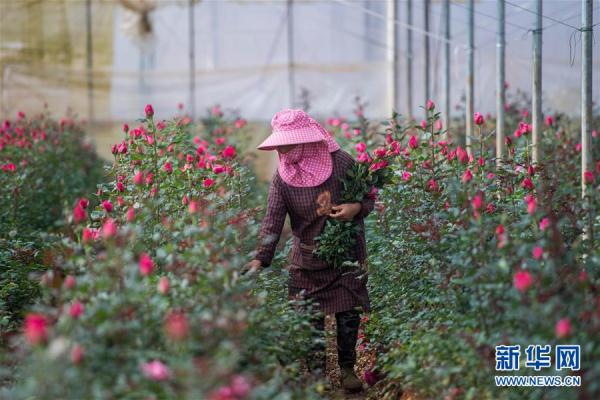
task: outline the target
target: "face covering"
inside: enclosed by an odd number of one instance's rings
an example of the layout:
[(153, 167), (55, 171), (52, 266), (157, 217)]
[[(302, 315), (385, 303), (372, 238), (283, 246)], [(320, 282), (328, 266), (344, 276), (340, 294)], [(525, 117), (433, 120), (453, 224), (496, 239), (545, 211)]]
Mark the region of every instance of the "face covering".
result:
[(278, 152), (279, 158), (279, 163), (278, 170), (281, 177), (287, 184), (296, 187), (311, 187), (319, 185), (329, 178), (332, 172), (332, 158), (328, 150), (328, 144), (324, 141), (319, 142), (307, 143), (297, 145), (292, 149), (285, 153)]

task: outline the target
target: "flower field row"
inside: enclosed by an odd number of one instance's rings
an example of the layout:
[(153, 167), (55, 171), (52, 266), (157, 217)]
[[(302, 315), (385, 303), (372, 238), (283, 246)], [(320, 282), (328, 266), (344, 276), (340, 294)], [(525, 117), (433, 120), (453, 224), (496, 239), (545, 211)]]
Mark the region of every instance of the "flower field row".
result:
[[(387, 185), (378, 193), (377, 212), (367, 220), (369, 287), (373, 310), (366, 320), (359, 347), (368, 365), (363, 377), (373, 388), (368, 395), (375, 399), (396, 399), (402, 387), (420, 398), (474, 399), (595, 398), (600, 392), (600, 296), (600, 247), (596, 238), (600, 225), (600, 161), (587, 175), (587, 198), (580, 199), (578, 147), (573, 120), (561, 115), (547, 116), (542, 145), (547, 158), (537, 165), (531, 164), (528, 115), (518, 103), (507, 105), (508, 125), (515, 131), (506, 141), (509, 157), (499, 167), (495, 164), (491, 116), (474, 115), (478, 135), (468, 150), (446, 135), (434, 103), (426, 103), (427, 118), (416, 125), (397, 116), (379, 123), (367, 120), (360, 102), (352, 121), (337, 116), (326, 121), (342, 146), (356, 155), (359, 170), (385, 173)], [(149, 105), (139, 126), (123, 128), (123, 140), (112, 147), (114, 160), (103, 176), (78, 177), (75, 166), (64, 172), (66, 182), (98, 182), (95, 192), (63, 188), (57, 219), (67, 210), (60, 238), (47, 247), (40, 270), (41, 296), (22, 322), (23, 334), (9, 337), (2, 378), (10, 383), (1, 395), (8, 398), (106, 398), (307, 399), (324, 397), (322, 382), (302, 376), (297, 358), (305, 356), (313, 333), (306, 311), (286, 301), (285, 251), (278, 254), (272, 268), (254, 277), (239, 276), (239, 268), (249, 259), (255, 244), (266, 193), (243, 158), (244, 119), (226, 118), (217, 106), (197, 125), (185, 117), (159, 121)], [(568, 389), (496, 388), (494, 384), (494, 346), (504, 344), (581, 344), (582, 370), (562, 373), (582, 375), (582, 387)], [(10, 181), (22, 159), (57, 168), (58, 160), (44, 161), (35, 144), (8, 150), (0, 144), (1, 179)], [(57, 127), (57, 147), (67, 148), (78, 143)], [(1, 223), (23, 225), (28, 215), (12, 216), (6, 212)], [(4, 192), (0, 197), (5, 211), (16, 197)], [(600, 154), (600, 138), (593, 137), (594, 154)], [(12, 140), (14, 125), (2, 129)], [(32, 176), (45, 176), (42, 166)], [(34, 197), (22, 204), (37, 204)]]
[[(401, 161), (394, 165), (395, 183), (381, 194), (378, 219), (370, 225), (371, 294), (376, 305), (367, 325), (367, 334), (378, 354), (376, 369), (386, 380), (386, 398), (394, 398), (398, 383), (426, 398), (515, 398), (595, 398), (600, 392), (600, 344), (598, 337), (600, 326), (600, 299), (598, 295), (600, 271), (600, 247), (593, 234), (600, 228), (599, 160), (595, 170), (586, 172), (587, 198), (580, 199), (578, 143), (561, 125), (569, 119), (548, 117), (542, 145), (547, 156), (538, 166), (530, 163), (530, 131), (526, 113), (512, 112), (513, 135), (506, 139), (509, 156), (500, 167), (496, 167), (493, 135), (488, 134), (494, 125), (478, 112), (473, 117), (479, 133), (470, 152), (445, 140), (435, 105), (431, 102), (426, 105), (428, 118), (412, 128), (391, 123), (389, 132), (401, 131), (408, 143)], [(493, 382), (495, 371), (495, 346), (503, 344), (526, 347), (530, 344), (581, 344), (582, 370), (562, 372), (581, 375), (583, 384), (581, 388), (497, 388)], [(599, 138), (594, 134), (595, 155), (600, 149)], [(539, 374), (553, 374), (557, 371), (542, 370)]]
[[(45, 398), (175, 398), (244, 399), (250, 395), (267, 398), (271, 392), (309, 398), (316, 395), (312, 385), (300, 385), (290, 372), (298, 368), (296, 358), (312, 329), (302, 314), (282, 300), (284, 284), (280, 274), (267, 274), (258, 281), (239, 278), (238, 270), (253, 247), (257, 228), (253, 176), (249, 169), (237, 161), (239, 157), (230, 138), (244, 126), (240, 121), (226, 121), (220, 113), (213, 112), (200, 129), (186, 118), (155, 122), (153, 107), (147, 106), (143, 124), (130, 128), (124, 125), (122, 142), (113, 146), (114, 162), (106, 171), (105, 183), (99, 185), (95, 195), (73, 199), (68, 216), (70, 231), (46, 256), (47, 269), (41, 278), (42, 298), (25, 318), (22, 337), (10, 343), (19, 364), (13, 375), (13, 386), (4, 394), (10, 398), (36, 397)], [(272, 330), (274, 317), (280, 329)]]

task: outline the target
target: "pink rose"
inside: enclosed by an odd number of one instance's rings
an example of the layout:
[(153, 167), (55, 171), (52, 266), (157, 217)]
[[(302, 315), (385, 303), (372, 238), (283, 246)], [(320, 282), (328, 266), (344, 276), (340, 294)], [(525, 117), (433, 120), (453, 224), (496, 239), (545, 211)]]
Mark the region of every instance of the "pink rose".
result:
[(71, 289), (75, 287), (76, 281), (75, 277), (72, 275), (67, 275), (63, 283), (63, 284), (66, 289)]
[(134, 183), (137, 185), (142, 185), (144, 181), (144, 175), (142, 171), (138, 171), (134, 176)]
[(116, 235), (117, 231), (117, 227), (115, 222), (112, 218), (108, 218), (104, 223), (102, 229), (102, 236), (104, 239), (108, 239)]
[(521, 271), (516, 272), (513, 277), (513, 285), (518, 291), (523, 292), (527, 290), (533, 283), (533, 278), (531, 274), (527, 271)]
[(160, 381), (167, 380), (171, 377), (171, 372), (165, 364), (157, 360), (152, 361), (141, 365), (141, 370), (145, 377), (152, 380), (156, 381)]
[(70, 353), (71, 362), (76, 365), (81, 363), (83, 359), (84, 355), (84, 351), (82, 347), (77, 344), (72, 347), (71, 354)]
[(539, 260), (542, 258), (543, 254), (543, 248), (539, 246), (535, 246), (532, 251), (532, 256), (533, 254), (534, 259)]
[(570, 321), (568, 318), (565, 318), (558, 320), (555, 326), (555, 333), (558, 339), (567, 337), (571, 334), (571, 330), (572, 330)]
[(80, 302), (77, 300), (72, 303), (72, 304), (69, 310), (69, 314), (72, 318), (76, 319), (80, 317), (83, 314), (84, 310), (84, 305)]
[(77, 224), (84, 221), (87, 217), (87, 215), (84, 209), (78, 204), (73, 210), (73, 220), (75, 224)]
[(484, 124), (484, 118), (482, 114), (478, 112), (477, 111), (474, 115), (474, 123), (479, 126)]
[(146, 117), (152, 117), (154, 115), (154, 111), (152, 106), (151, 104), (147, 104), (144, 109)]
[(409, 140), (409, 147), (413, 149), (415, 149), (419, 146), (418, 139), (415, 137), (417, 136), (412, 135)]
[(471, 171), (468, 169), (467, 169), (462, 176), (461, 180), (463, 183), (467, 183), (471, 181), (473, 177)]
[(532, 180), (528, 177), (522, 181), (522, 187), (529, 190), (533, 190), (534, 188), (534, 186)]
[(109, 200), (105, 200), (101, 202), (102, 206), (106, 212), (111, 212), (113, 209), (113, 205)]
[(133, 207), (129, 207), (126, 214), (126, 218), (128, 222), (131, 222), (135, 220), (135, 210)]
[(222, 152), (222, 154), (223, 158), (228, 159), (234, 158), (236, 154), (236, 151), (234, 147), (230, 145), (229, 144)]
[(170, 288), (170, 283), (169, 279), (165, 276), (164, 276), (159, 279), (158, 287), (158, 292), (162, 294), (167, 294)]
[(151, 257), (146, 253), (142, 253), (140, 256), (139, 263), (139, 268), (140, 272), (143, 276), (147, 276), (151, 274), (154, 268), (154, 263)]
[(235, 375), (231, 381), (230, 387), (233, 395), (240, 399), (243, 398), (249, 394), (251, 389), (251, 385), (245, 377), (241, 375)]
[(185, 339), (188, 334), (189, 328), (188, 322), (186, 317), (183, 313), (179, 312), (170, 312), (165, 319), (164, 327), (166, 335), (170, 338), (177, 341)]
[(47, 339), (47, 323), (46, 318), (43, 314), (30, 313), (25, 317), (24, 326), (24, 333), (25, 337), (30, 344), (35, 345), (45, 342)]
[(368, 163), (370, 162), (370, 158), (366, 152), (365, 152), (358, 154), (357, 161), (360, 163)]

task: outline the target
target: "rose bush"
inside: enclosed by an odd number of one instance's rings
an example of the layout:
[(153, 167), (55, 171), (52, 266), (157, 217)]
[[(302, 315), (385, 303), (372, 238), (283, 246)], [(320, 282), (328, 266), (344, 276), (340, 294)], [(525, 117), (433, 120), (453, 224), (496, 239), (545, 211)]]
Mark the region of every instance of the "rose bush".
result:
[(74, 198), (94, 190), (102, 175), (102, 163), (97, 156), (90, 142), (85, 139), (82, 124), (69, 116), (57, 121), (45, 114), (29, 117), (20, 111), (15, 119), (4, 120), (0, 127), (0, 212), (0, 344), (5, 345), (7, 337), (21, 321), (23, 307), (31, 303), (39, 295), (38, 278), (45, 268), (44, 255), (53, 240), (53, 235), (62, 229), (64, 207)]
[(59, 398), (196, 398), (220, 399), (271, 398), (274, 394), (297, 398), (316, 398), (319, 381), (302, 380), (297, 359), (305, 354), (313, 330), (306, 317), (311, 308), (296, 309), (284, 299), (285, 276), (275, 262), (272, 270), (254, 280), (239, 276), (238, 270), (254, 247), (258, 227), (256, 202), (265, 198), (249, 196), (257, 189), (251, 171), (239, 161), (238, 150), (229, 140), (244, 125), (225, 120), (221, 114), (211, 119), (213, 124), (199, 127), (183, 116), (169, 121), (156, 120), (154, 110), (148, 105), (142, 125), (123, 128), (123, 141), (113, 146), (114, 162), (107, 172), (107, 183), (100, 185), (93, 199), (81, 198), (73, 200), (69, 220), (72, 231), (51, 254), (51, 266), (43, 278), (43, 300), (27, 315), (17, 352), (21, 363), (16, 381), (4, 395), (17, 398), (32, 396)]
[[(600, 327), (600, 304), (599, 290), (600, 245), (587, 230), (589, 220), (595, 233), (600, 227), (597, 171), (590, 171), (586, 201), (580, 199), (578, 146), (576, 137), (551, 120), (543, 135), (543, 154), (548, 154), (539, 165), (531, 165), (530, 130), (524, 115), (507, 140), (509, 158), (500, 169), (495, 167), (493, 137), (488, 134), (494, 124), (480, 114), (473, 116), (480, 131), (470, 152), (445, 140), (438, 113), (432, 107), (421, 124), (405, 128), (405, 134), (410, 138), (403, 149), (403, 159), (394, 165), (396, 181), (380, 194), (380, 214), (368, 226), (370, 261), (370, 291), (374, 307), (367, 326), (367, 335), (378, 358), (374, 370), (387, 376), (377, 398), (394, 398), (398, 384), (426, 398), (568, 398), (597, 397), (600, 392), (600, 341), (597, 333)], [(520, 344), (522, 350), (530, 344), (581, 344), (582, 369), (574, 373), (582, 376), (582, 388), (497, 388), (492, 380), (495, 373), (495, 345)], [(521, 364), (520, 374), (567, 374), (551, 368), (537, 372)]]

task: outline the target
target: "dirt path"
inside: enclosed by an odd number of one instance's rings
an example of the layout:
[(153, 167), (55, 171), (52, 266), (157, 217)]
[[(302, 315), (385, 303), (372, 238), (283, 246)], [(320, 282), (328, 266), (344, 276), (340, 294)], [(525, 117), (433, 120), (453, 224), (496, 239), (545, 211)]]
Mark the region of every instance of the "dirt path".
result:
[[(335, 391), (328, 397), (333, 400), (422, 400), (420, 397), (408, 391), (402, 391), (401, 387), (396, 384), (389, 385), (390, 382), (385, 381), (381, 381), (371, 388), (365, 382), (364, 386), (366, 389), (359, 393), (351, 394), (345, 393), (341, 387), (340, 382), (340, 371), (337, 365), (336, 326), (335, 316), (326, 316), (325, 322), (326, 340), (327, 364), (327, 374), (330, 380), (334, 385)], [(359, 331), (359, 339), (357, 347), (357, 361), (355, 369), (358, 377), (364, 382), (364, 372), (372, 366), (375, 360), (375, 353), (366, 349), (360, 345), (360, 337), (363, 329), (362, 322)], [(384, 384), (386, 389), (381, 388)]]
[[(331, 395), (330, 399), (341, 400), (353, 400), (366, 399), (369, 389), (362, 392), (353, 394), (347, 394), (341, 389), (340, 378), (340, 371), (337, 362), (336, 329), (336, 322), (334, 316), (327, 316), (325, 323), (326, 335), (327, 369), (327, 373), (331, 381), (335, 385), (336, 391)], [(357, 351), (357, 363), (356, 368), (357, 376), (362, 380), (364, 372), (373, 356), (364, 351), (359, 347)]]

